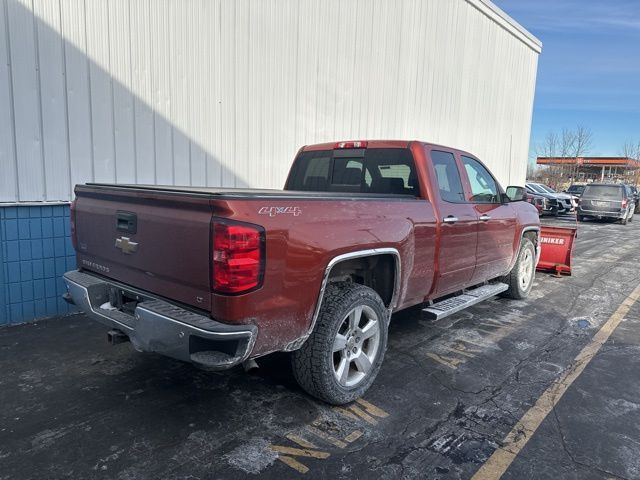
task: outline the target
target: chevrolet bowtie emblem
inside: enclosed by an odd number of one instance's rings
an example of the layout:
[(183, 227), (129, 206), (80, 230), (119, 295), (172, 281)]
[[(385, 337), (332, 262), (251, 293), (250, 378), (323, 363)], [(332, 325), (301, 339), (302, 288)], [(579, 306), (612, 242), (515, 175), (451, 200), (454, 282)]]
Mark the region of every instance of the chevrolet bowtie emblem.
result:
[(124, 237), (117, 238), (115, 242), (115, 247), (121, 250), (125, 254), (131, 254), (137, 251), (138, 243), (130, 241), (129, 237)]

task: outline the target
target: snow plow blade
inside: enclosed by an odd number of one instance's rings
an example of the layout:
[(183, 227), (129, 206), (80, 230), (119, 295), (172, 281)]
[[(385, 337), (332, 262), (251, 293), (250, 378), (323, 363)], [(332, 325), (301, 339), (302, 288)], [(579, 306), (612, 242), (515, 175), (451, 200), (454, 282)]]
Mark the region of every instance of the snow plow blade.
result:
[(577, 227), (564, 227), (542, 226), (540, 236), (540, 244), (541, 248), (540, 257), (536, 269), (542, 271), (553, 272), (559, 275), (564, 274), (571, 275), (571, 267), (572, 253), (574, 241), (577, 235)]

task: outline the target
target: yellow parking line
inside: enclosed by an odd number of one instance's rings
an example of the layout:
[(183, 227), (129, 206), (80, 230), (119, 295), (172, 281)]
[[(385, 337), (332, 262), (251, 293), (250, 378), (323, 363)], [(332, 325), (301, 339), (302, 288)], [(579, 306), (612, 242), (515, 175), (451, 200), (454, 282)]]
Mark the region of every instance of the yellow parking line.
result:
[(433, 360), (443, 365), (453, 369), (457, 369), (459, 364), (464, 363), (466, 360), (447, 357), (431, 352), (426, 353), (426, 355)]
[(318, 437), (335, 446), (339, 448), (344, 448), (348, 445), (346, 443), (332, 436), (313, 425), (307, 425), (306, 429), (311, 433)]
[(361, 408), (354, 404), (353, 404), (348, 407), (349, 410), (368, 423), (372, 425), (376, 425), (378, 423), (377, 420), (363, 410)]
[(289, 433), (285, 435), (288, 439), (301, 446), (305, 448), (314, 449), (318, 448), (312, 443), (294, 434)]
[(497, 480), (504, 474), (519, 453), (525, 446), (542, 422), (560, 400), (565, 392), (578, 377), (615, 330), (634, 304), (640, 299), (640, 285), (638, 285), (594, 336), (590, 341), (575, 358), (573, 364), (542, 394), (533, 407), (531, 407), (503, 440), (503, 446), (497, 449), (475, 474), (471, 480)]
[(348, 434), (344, 439), (345, 441), (351, 443), (355, 441), (360, 438), (363, 434), (364, 433), (358, 430), (356, 430)]
[(307, 473), (309, 470), (309, 468), (303, 464), (299, 462), (293, 458), (285, 455), (278, 455), (278, 459), (290, 467), (294, 469), (303, 474)]
[(379, 418), (385, 418), (390, 415), (382, 409), (363, 399), (364, 398), (360, 398), (355, 401), (358, 403), (369, 413)]
[(325, 459), (331, 455), (327, 452), (309, 449), (302, 449), (277, 445), (271, 445), (271, 449), (277, 453), (289, 455), (314, 458), (319, 459)]

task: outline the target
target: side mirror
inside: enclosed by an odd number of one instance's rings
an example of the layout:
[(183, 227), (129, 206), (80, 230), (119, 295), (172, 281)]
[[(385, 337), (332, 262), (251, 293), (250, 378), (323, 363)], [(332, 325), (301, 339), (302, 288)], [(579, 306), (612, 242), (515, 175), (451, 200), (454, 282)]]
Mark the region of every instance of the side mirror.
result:
[(513, 186), (508, 186), (506, 190), (506, 195), (510, 202), (527, 201), (527, 193), (525, 187)]

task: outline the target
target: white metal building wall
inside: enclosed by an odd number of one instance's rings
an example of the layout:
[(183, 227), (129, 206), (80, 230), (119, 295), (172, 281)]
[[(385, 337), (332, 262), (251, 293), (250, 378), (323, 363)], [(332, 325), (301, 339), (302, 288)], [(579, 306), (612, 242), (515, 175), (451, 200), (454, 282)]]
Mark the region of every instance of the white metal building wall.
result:
[(0, 0), (0, 202), (68, 200), (74, 184), (88, 181), (233, 186), (282, 187), (292, 159), (300, 145), (340, 139), (377, 138), (416, 138), (469, 150), (488, 163), (504, 184), (524, 182), (537, 66), (541, 43), (486, 0)]

